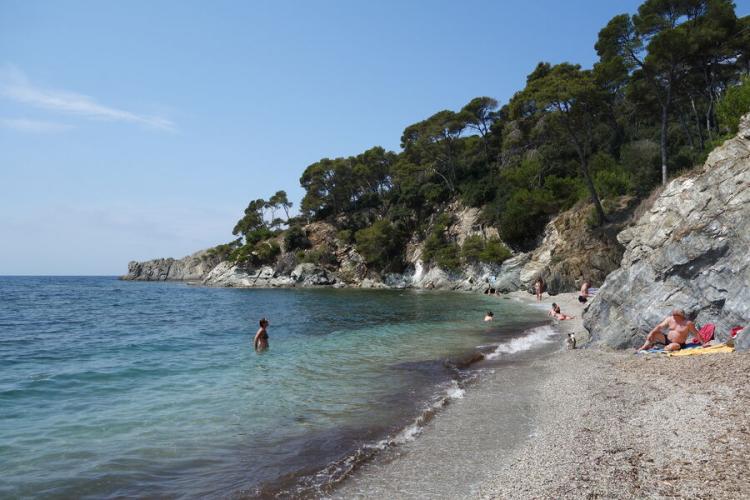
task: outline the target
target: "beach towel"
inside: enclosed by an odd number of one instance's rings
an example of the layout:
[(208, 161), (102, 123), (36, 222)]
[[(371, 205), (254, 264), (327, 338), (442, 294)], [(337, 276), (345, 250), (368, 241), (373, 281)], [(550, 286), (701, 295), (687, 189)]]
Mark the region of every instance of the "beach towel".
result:
[[(668, 354), (668, 352), (664, 350), (664, 347), (657, 347), (646, 350), (640, 350), (635, 353), (639, 355), (656, 354)], [(687, 350), (693, 349), (701, 347), (701, 343), (688, 343), (681, 349), (682, 351)]]
[(692, 343), (706, 343), (711, 341), (714, 337), (715, 329), (715, 325), (711, 323), (706, 323), (700, 330), (697, 336), (692, 339)]
[(707, 354), (730, 353), (735, 351), (734, 347), (730, 347), (724, 343), (720, 344), (704, 347), (697, 349), (680, 349), (682, 350), (667, 353), (668, 356), (679, 356), (702, 355)]

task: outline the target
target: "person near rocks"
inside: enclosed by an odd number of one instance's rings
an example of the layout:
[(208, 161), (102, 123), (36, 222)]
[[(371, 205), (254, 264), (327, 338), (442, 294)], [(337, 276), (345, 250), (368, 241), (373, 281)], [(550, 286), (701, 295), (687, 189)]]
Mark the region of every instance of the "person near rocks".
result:
[(267, 332), (267, 328), (270, 324), (268, 320), (265, 317), (260, 319), (259, 324), (259, 328), (254, 338), (254, 348), (256, 352), (260, 352), (268, 349), (269, 345), (269, 337)]
[(546, 288), (545, 283), (541, 276), (538, 276), (533, 285), (535, 294), (537, 299), (537, 301), (541, 302), (542, 300), (542, 295)]
[(583, 304), (587, 302), (590, 296), (589, 293), (590, 283), (588, 280), (584, 280), (581, 287), (579, 297), (578, 296), (578, 301)]
[(561, 312), (561, 309), (559, 305), (555, 303), (553, 303), (548, 315), (556, 319), (561, 320), (570, 320), (575, 318), (574, 316), (570, 316), (565, 314)]
[[(664, 351), (676, 351), (682, 349), (687, 344), (687, 340), (690, 333), (695, 334), (700, 340), (699, 332), (694, 323), (687, 319), (686, 315), (683, 309), (676, 308), (648, 334), (644, 343), (638, 350), (648, 350), (655, 344), (664, 344)], [(663, 330), (667, 330), (666, 335)]]
[(484, 320), (485, 322), (489, 322), (494, 320), (494, 313), (491, 311), (487, 311), (486, 316), (485, 314)]

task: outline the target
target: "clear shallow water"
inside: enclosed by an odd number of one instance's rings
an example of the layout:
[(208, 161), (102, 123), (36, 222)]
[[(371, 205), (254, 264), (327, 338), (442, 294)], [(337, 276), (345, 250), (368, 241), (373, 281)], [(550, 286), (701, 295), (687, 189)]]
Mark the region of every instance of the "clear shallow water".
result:
[[(443, 360), (472, 352), (476, 346), (497, 343), (539, 319), (539, 312), (520, 308), (518, 303), (477, 295), (430, 292), (344, 290), (244, 290), (191, 287), (184, 284), (121, 282), (112, 278), (0, 277), (0, 450), (3, 472), (0, 481), (0, 496), (107, 497), (126, 495), (185, 497), (269, 494), (294, 488), (300, 482), (314, 488), (347, 468), (345, 458), (365, 445), (397, 434), (411, 423), (424, 406), (455, 386), (456, 373)], [(250, 344), (261, 316), (270, 317), (270, 350), (258, 356)], [(481, 321), (488, 307), (499, 319), (489, 326)], [(328, 464), (343, 464), (316, 475)]]

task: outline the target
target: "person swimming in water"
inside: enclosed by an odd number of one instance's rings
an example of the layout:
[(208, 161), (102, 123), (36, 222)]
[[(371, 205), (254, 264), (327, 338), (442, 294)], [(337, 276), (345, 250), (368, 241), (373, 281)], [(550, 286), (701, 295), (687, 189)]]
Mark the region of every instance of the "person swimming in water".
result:
[(270, 324), (268, 320), (265, 317), (260, 319), (259, 324), (259, 328), (254, 338), (254, 349), (259, 352), (268, 349), (269, 345), (269, 337), (267, 332), (267, 328)]
[(484, 318), (485, 323), (486, 322), (489, 322), (494, 320), (494, 313), (488, 310)]

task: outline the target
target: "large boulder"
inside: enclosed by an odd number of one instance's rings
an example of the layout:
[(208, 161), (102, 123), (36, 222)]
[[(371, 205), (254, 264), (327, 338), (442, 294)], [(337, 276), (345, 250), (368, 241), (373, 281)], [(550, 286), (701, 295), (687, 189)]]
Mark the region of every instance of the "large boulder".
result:
[(326, 269), (310, 263), (303, 263), (295, 267), (290, 276), (292, 281), (301, 286), (322, 286), (333, 285), (337, 282), (335, 275)]
[(524, 283), (521, 277), (522, 270), (531, 258), (531, 253), (521, 253), (503, 262), (497, 274), (491, 282), (491, 285), (500, 293), (506, 293), (516, 291), (522, 288)]
[(583, 316), (585, 327), (591, 332), (594, 342), (614, 348), (634, 347), (642, 342), (646, 333), (675, 307), (683, 308), (699, 324), (711, 322), (716, 324), (718, 338), (725, 338), (733, 325), (747, 325), (750, 320), (750, 169), (750, 114), (741, 121), (739, 134), (712, 152), (701, 169), (675, 179), (669, 183), (654, 201), (652, 206), (629, 228), (621, 232), (618, 238), (625, 246), (621, 267), (609, 275)]

